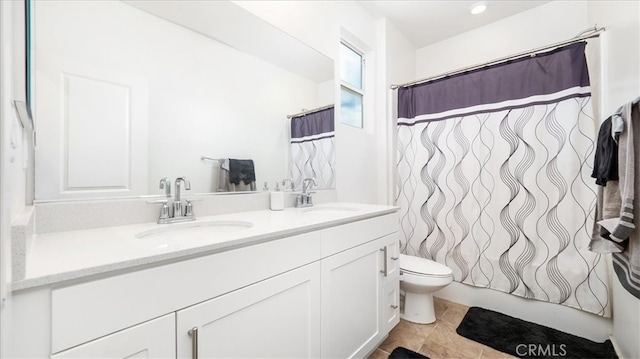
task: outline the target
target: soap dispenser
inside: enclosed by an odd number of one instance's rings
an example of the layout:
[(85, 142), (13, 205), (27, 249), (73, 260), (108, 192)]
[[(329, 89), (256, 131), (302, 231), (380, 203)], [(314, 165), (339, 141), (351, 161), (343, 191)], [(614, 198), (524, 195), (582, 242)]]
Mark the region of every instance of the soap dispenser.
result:
[(270, 209), (275, 211), (279, 211), (284, 209), (284, 194), (280, 189), (279, 184), (280, 183), (276, 182), (275, 189), (275, 191), (270, 193)]

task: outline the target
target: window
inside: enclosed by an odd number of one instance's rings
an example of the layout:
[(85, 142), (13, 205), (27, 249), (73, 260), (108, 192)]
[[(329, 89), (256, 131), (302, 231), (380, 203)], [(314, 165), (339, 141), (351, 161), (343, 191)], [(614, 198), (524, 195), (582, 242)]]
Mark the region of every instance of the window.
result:
[(355, 49), (351, 46), (341, 42), (340, 58), (341, 98), (341, 123), (361, 128), (363, 127), (363, 112), (364, 88), (363, 84), (364, 60), (363, 54)]

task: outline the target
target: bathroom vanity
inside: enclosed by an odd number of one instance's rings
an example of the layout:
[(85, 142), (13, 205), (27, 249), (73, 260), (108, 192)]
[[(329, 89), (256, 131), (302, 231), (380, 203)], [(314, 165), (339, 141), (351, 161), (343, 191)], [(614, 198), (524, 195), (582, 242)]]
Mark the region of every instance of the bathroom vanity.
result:
[(363, 357), (373, 351), (399, 321), (399, 252), (397, 207), (335, 203), (303, 209), (290, 208), (276, 212), (265, 210), (203, 217), (193, 222), (167, 225), (141, 224), (35, 235), (27, 261), (26, 278), (14, 283), (13, 316), (13, 351), (17, 357), (161, 357), (196, 358), (221, 357), (334, 358)]

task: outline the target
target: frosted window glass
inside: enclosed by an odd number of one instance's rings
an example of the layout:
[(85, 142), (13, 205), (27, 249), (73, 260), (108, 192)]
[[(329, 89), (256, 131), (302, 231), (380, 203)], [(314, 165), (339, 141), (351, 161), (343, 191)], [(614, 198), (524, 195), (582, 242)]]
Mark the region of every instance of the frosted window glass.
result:
[(341, 123), (362, 128), (363, 126), (362, 111), (363, 103), (363, 99), (362, 95), (355, 92), (349, 90), (343, 87), (341, 90)]
[(347, 46), (343, 44), (341, 46), (341, 79), (345, 82), (359, 89), (362, 89), (362, 56)]

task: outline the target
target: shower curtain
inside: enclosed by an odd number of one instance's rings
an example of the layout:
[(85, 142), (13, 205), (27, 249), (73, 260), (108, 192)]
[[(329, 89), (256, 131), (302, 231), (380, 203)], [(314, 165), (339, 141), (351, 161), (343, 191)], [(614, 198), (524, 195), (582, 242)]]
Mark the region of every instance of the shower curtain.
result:
[(335, 188), (335, 156), (334, 133), (334, 106), (319, 111), (291, 118), (291, 153), (289, 167), (290, 177), (296, 189), (301, 190), (302, 182), (305, 178), (315, 178), (317, 184), (314, 188)]
[(604, 257), (588, 250), (596, 200), (595, 186), (591, 177), (597, 125), (592, 115), (588, 70), (584, 53), (585, 43), (576, 43), (559, 49), (404, 88), (398, 89), (398, 174), (397, 203), (401, 208), (401, 248), (404, 253), (424, 257), (445, 264), (453, 270), (454, 280), (470, 285), (489, 288), (528, 298), (566, 305), (603, 316), (609, 316), (608, 287)]

